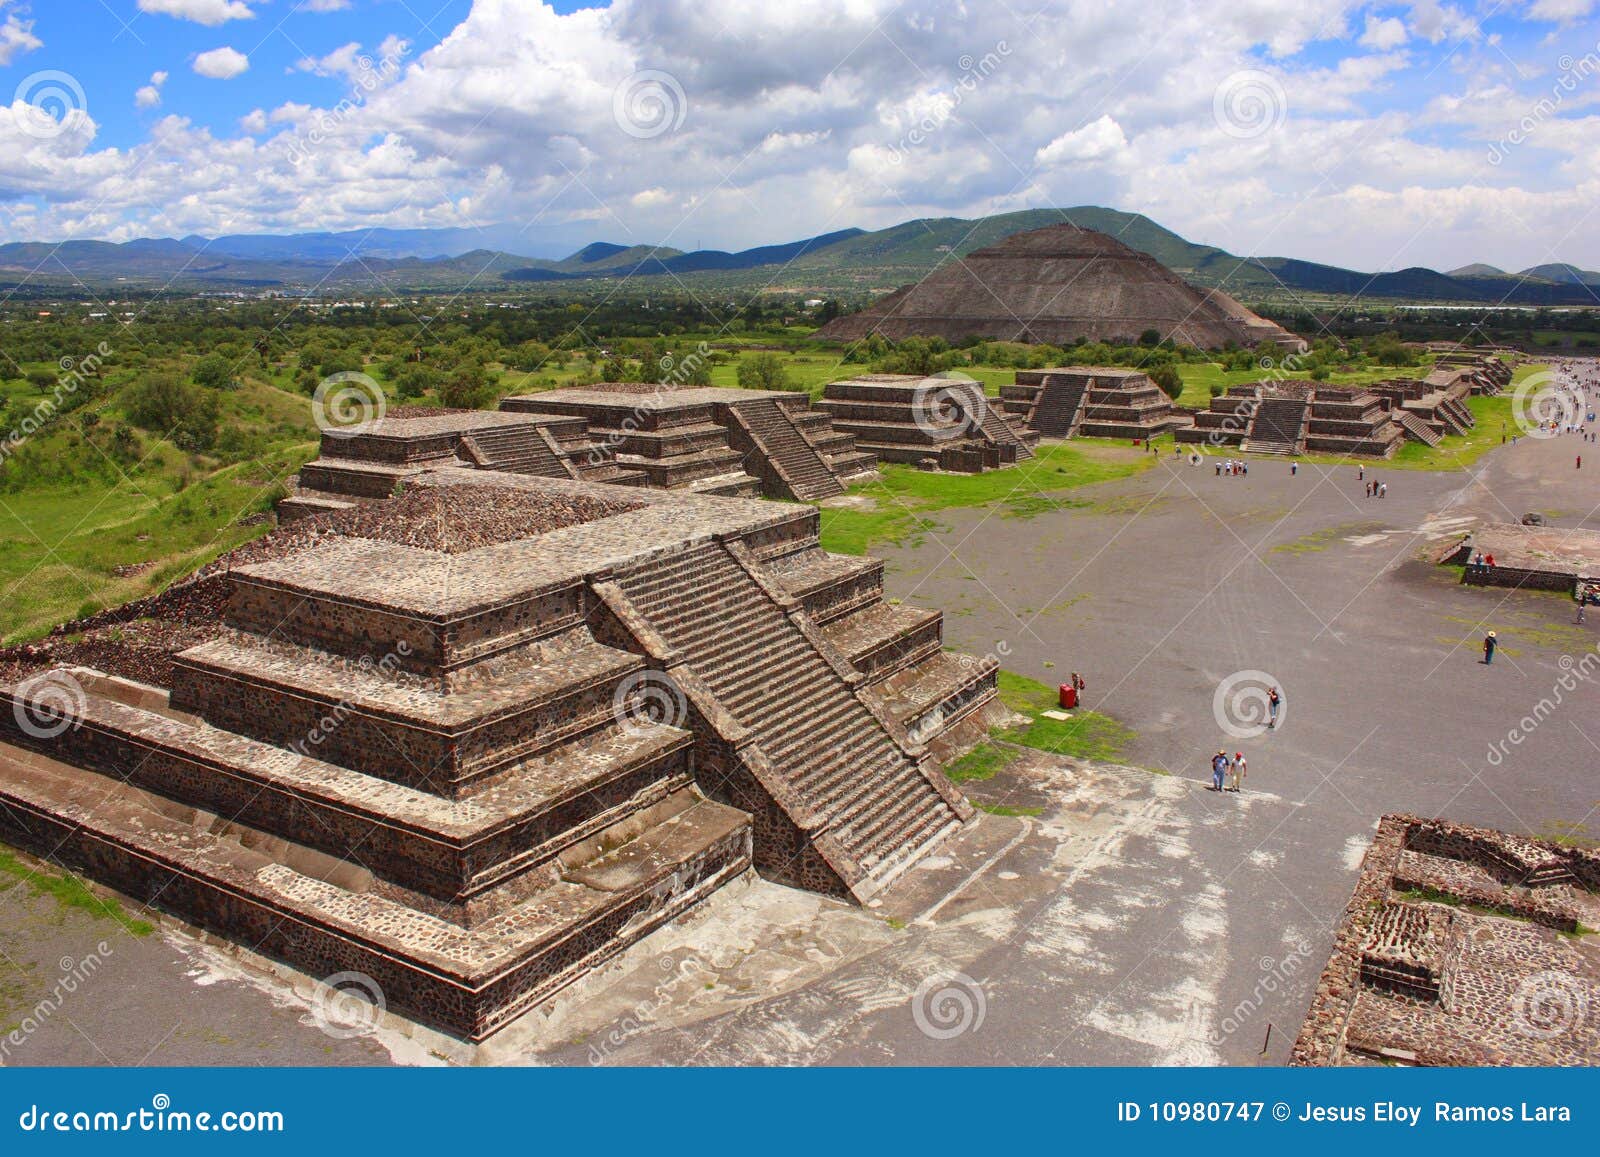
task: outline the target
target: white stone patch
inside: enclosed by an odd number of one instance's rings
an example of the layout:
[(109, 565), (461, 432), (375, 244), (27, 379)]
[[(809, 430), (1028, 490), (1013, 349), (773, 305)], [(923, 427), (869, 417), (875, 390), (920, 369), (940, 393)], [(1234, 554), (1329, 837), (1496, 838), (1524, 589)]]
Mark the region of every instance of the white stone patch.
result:
[(1343, 851), (1343, 863), (1347, 870), (1354, 872), (1359, 870), (1362, 861), (1371, 842), (1371, 835), (1356, 835), (1348, 838), (1345, 843)]

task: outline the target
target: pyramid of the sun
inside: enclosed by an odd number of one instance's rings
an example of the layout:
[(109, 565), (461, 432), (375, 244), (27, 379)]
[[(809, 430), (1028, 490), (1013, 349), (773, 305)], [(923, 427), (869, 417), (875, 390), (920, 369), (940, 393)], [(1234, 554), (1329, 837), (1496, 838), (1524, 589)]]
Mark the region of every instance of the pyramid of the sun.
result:
[(1109, 235), (1064, 223), (1015, 235), (941, 266), (915, 285), (900, 288), (859, 313), (838, 318), (818, 331), (818, 338), (855, 342), (875, 332), (891, 340), (939, 336), (953, 342), (969, 337), (1067, 344), (1081, 337), (1090, 340), (1136, 339), (1149, 328), (1181, 344), (1205, 348), (1267, 344), (1293, 350), (1303, 348), (1303, 340), (1253, 313), (1224, 292), (1193, 287), (1151, 257), (1126, 246)]

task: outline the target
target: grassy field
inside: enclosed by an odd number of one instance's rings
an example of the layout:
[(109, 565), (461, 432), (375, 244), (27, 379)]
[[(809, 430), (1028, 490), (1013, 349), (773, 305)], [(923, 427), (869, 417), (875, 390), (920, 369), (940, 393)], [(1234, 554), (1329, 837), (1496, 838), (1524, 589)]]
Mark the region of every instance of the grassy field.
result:
[(885, 465), (880, 481), (853, 487), (850, 495), (859, 505), (822, 508), (822, 546), (838, 553), (864, 554), (876, 543), (906, 541), (938, 525), (931, 516), (944, 509), (997, 506), (1005, 517), (1024, 517), (1087, 502), (1071, 495), (1074, 490), (1091, 484), (1128, 477), (1152, 466), (1152, 457), (1120, 443), (1077, 440), (1038, 447), (1036, 457), (1013, 468), (976, 475), (957, 475), (926, 472), (907, 466)]

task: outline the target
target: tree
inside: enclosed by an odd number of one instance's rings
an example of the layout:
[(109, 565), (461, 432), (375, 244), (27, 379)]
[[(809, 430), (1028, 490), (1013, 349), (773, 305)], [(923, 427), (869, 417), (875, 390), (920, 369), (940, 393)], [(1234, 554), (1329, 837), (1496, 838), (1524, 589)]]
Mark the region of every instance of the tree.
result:
[(184, 381), (174, 374), (154, 374), (129, 389), (125, 399), (127, 418), (136, 425), (158, 436), (168, 437), (180, 449), (193, 452), (207, 451), (215, 444), (219, 422), (220, 406), (217, 394)]
[(1138, 344), (1142, 346), (1151, 347), (1158, 345), (1161, 341), (1161, 336), (1158, 330), (1154, 328), (1146, 328), (1140, 335), (1138, 339)]
[(440, 388), (440, 399), (443, 405), (453, 408), (478, 409), (488, 401), (490, 384), (483, 366), (475, 362), (464, 362), (448, 375)]
[(1152, 368), (1149, 372), (1150, 379), (1175, 401), (1183, 391), (1183, 383), (1181, 375), (1175, 365), (1171, 363), (1163, 363)]
[(430, 367), (421, 364), (413, 363), (404, 367), (396, 378), (396, 393), (403, 400), (414, 400), (439, 387), (441, 379), (439, 374)]
[(217, 353), (211, 353), (200, 359), (193, 370), (192, 379), (195, 384), (209, 389), (224, 390), (236, 389), (239, 383), (235, 377), (229, 359)]
[(776, 353), (764, 352), (740, 360), (737, 371), (737, 378), (740, 388), (781, 391), (790, 388), (790, 377), (782, 359)]

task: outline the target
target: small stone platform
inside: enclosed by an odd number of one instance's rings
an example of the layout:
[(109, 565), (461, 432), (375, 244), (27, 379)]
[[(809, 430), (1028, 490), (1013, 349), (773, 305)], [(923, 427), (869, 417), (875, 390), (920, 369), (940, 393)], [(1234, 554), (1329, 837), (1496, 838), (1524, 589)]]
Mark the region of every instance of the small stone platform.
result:
[[(1470, 535), (1433, 553), (1435, 563), (1464, 566), (1463, 583), (1573, 592), (1580, 585), (1600, 581), (1600, 532), (1576, 528), (1522, 525), (1511, 523), (1488, 523), (1475, 527)], [(1480, 554), (1495, 561), (1493, 566), (1476, 564), (1475, 559)]]
[(1177, 442), (1236, 448), (1248, 453), (1292, 456), (1307, 453), (1322, 453), (1381, 459), (1392, 457), (1406, 438), (1406, 431), (1391, 412), (1388, 400), (1367, 387), (1330, 386), (1322, 382), (1271, 380), (1236, 385), (1212, 400), (1210, 407), (1195, 414), (1194, 425), (1176, 431)]

